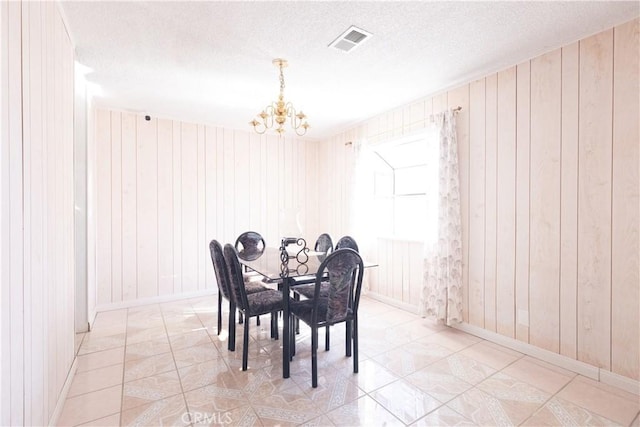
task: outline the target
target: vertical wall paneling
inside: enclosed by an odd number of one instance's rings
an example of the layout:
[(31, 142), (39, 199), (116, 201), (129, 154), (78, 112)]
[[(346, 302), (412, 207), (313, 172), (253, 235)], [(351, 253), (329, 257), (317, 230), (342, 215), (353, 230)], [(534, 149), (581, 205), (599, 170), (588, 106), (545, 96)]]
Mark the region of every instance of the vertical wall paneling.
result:
[[(294, 213), (307, 211), (306, 203), (316, 206), (315, 193), (308, 190), (305, 175), (308, 166), (316, 164), (317, 158), (307, 155), (306, 140), (262, 136), (247, 132), (161, 119), (146, 120), (140, 115), (97, 109), (95, 115), (96, 140), (100, 146), (94, 160), (105, 196), (99, 199), (101, 208), (110, 210), (109, 214), (98, 215), (96, 228), (105, 242), (96, 242), (104, 259), (110, 262), (112, 276), (99, 282), (99, 310), (108, 309), (111, 304), (161, 296), (214, 292), (216, 288), (208, 247), (210, 240), (215, 238), (222, 243), (234, 242), (240, 232), (251, 229), (261, 232), (271, 246), (277, 245), (283, 231), (282, 212)], [(287, 207), (279, 202), (282, 194), (288, 194)]]
[(227, 206), (224, 197), (224, 176), (225, 172), (224, 163), (224, 129), (220, 128), (216, 128), (216, 139), (215, 152), (216, 166), (215, 170), (216, 176), (216, 193), (218, 196), (218, 201), (215, 205), (216, 209), (216, 233), (217, 239), (221, 242), (226, 241), (226, 237), (224, 234), (225, 219), (224, 212)]
[(230, 231), (236, 227), (235, 208), (235, 199), (233, 196), (235, 184), (235, 168), (226, 168), (222, 165), (230, 164), (235, 166), (234, 147), (235, 143), (233, 130), (223, 129), (222, 149), (221, 168), (223, 172), (223, 180), (224, 184), (222, 190), (224, 195), (223, 200), (224, 205), (223, 210), (224, 229), (225, 234), (224, 238), (225, 242), (234, 243), (236, 237)]
[(410, 242), (406, 242), (401, 248), (401, 255), (402, 262), (400, 263), (403, 275), (402, 280), (399, 287), (397, 286), (400, 292), (400, 296), (399, 300), (406, 304), (411, 304), (410, 296), (410, 292), (412, 283), (411, 271), (410, 266), (411, 257), (410, 248)]
[(576, 335), (577, 327), (576, 318), (578, 237), (577, 233), (578, 211), (578, 111), (578, 78), (577, 80), (579, 62), (578, 49), (578, 42), (562, 48), (562, 69), (561, 154), (561, 170), (560, 197), (561, 203), (560, 236), (561, 240), (560, 257), (560, 354), (576, 359)]
[(23, 186), (24, 190), (23, 203), (24, 224), (23, 237), (23, 257), (22, 261), (24, 270), (23, 296), (24, 300), (23, 306), (24, 362), (24, 413), (24, 422), (26, 426), (33, 423), (31, 416), (32, 379), (31, 372), (31, 357), (33, 353), (31, 337), (32, 328), (31, 317), (32, 306), (28, 303), (32, 300), (32, 273), (31, 268), (32, 232), (32, 225), (33, 219), (31, 210), (32, 188), (32, 146), (39, 142), (39, 135), (35, 134), (30, 122), (37, 114), (38, 108), (32, 108), (33, 101), (39, 104), (39, 99), (31, 99), (32, 86), (37, 83), (32, 81), (34, 71), (31, 66), (35, 55), (31, 48), (32, 38), (30, 31), (31, 25), (38, 25), (37, 19), (30, 17), (36, 11), (31, 9), (29, 3), (22, 3), (22, 40), (23, 46), (22, 50), (23, 68), (22, 72), (23, 108)]
[[(303, 173), (305, 181), (303, 186), (300, 187), (301, 197), (300, 203), (305, 209), (303, 217), (305, 234), (309, 236), (317, 236), (323, 232), (318, 230), (318, 204), (314, 203), (317, 199), (318, 186), (317, 179), (317, 154), (316, 147), (320, 144), (314, 143), (306, 143), (303, 150), (300, 154), (300, 158), (304, 160), (304, 169)], [(312, 162), (308, 161), (311, 157), (315, 160)]]
[(284, 164), (283, 165), (284, 180), (291, 180), (291, 188), (283, 194), (284, 208), (288, 214), (292, 216), (293, 223), (295, 224), (296, 209), (297, 209), (296, 203), (294, 202), (296, 194), (297, 182), (296, 178), (297, 166), (292, 158), (294, 147), (294, 139), (290, 136), (283, 139), (283, 145), (282, 143)]
[(469, 115), (470, 119), (469, 142), (470, 146), (469, 151), (470, 155), (469, 178), (470, 182), (469, 193), (469, 247), (474, 249), (469, 253), (469, 322), (473, 325), (484, 327), (485, 323), (484, 309), (485, 305), (485, 292), (484, 288), (485, 276), (485, 256), (484, 252), (485, 242), (485, 130), (486, 123), (485, 116), (485, 79), (472, 82), (470, 88)]
[(109, 131), (111, 126), (110, 114), (106, 111), (99, 111), (100, 116), (97, 121), (96, 154), (97, 158), (102, 160), (96, 169), (96, 191), (97, 207), (96, 211), (97, 221), (102, 224), (109, 224), (109, 226), (97, 227), (96, 232), (97, 245), (96, 252), (96, 263), (98, 286), (98, 291), (97, 295), (98, 301), (112, 301), (112, 257), (111, 224), (112, 214), (111, 173), (112, 169), (111, 160), (111, 140)]
[(268, 177), (270, 167), (268, 163), (267, 144), (267, 139), (265, 135), (259, 135), (259, 144), (261, 156), (261, 178), (259, 182), (259, 205), (262, 213), (260, 217), (260, 221), (258, 223), (257, 230), (267, 230), (268, 218), (268, 212), (266, 208), (268, 203), (268, 194), (267, 189), (270, 183), (266, 177)]
[(172, 158), (173, 148), (173, 126), (171, 120), (157, 119), (157, 227), (156, 231), (157, 237), (157, 278), (158, 284), (157, 289), (158, 295), (171, 295), (173, 291), (173, 252), (174, 248), (173, 223), (173, 162)]
[[(111, 290), (110, 295), (98, 296), (98, 301), (104, 301), (117, 302), (122, 301), (123, 293), (123, 266), (122, 217), (123, 213), (122, 206), (122, 196), (123, 192), (122, 181), (122, 118), (120, 113), (110, 112), (110, 121), (111, 125), (110, 130), (111, 154), (110, 158), (111, 168), (110, 174), (111, 176), (110, 198), (111, 196), (111, 222), (110, 227), (106, 223), (104, 228), (109, 231), (111, 240), (110, 253), (104, 255), (109, 257), (111, 261)], [(96, 121), (96, 125), (103, 126), (102, 121)], [(105, 122), (107, 117), (102, 117)], [(105, 289), (100, 291), (105, 294)]]
[(41, 314), (43, 299), (38, 285), (42, 284), (42, 217), (43, 211), (42, 198), (45, 193), (42, 187), (42, 145), (43, 141), (42, 128), (43, 113), (42, 96), (43, 87), (42, 82), (41, 3), (25, 3), (23, 9), (23, 33), (27, 34), (25, 40), (26, 53), (23, 47), (23, 55), (28, 57), (28, 76), (24, 77), (23, 87), (25, 103), (24, 123), (25, 135), (30, 140), (24, 144), (24, 174), (25, 196), (24, 200), (25, 218), (25, 255), (24, 260), (25, 272), (25, 304), (23, 308), (25, 319), (25, 424), (32, 425), (42, 421), (42, 415), (36, 405), (42, 401), (41, 390), (36, 382), (43, 378), (34, 356), (41, 350), (40, 325), (37, 324), (37, 318)]
[(1, 166), (0, 192), (2, 199), (2, 230), (0, 314), (1, 404), (0, 425), (47, 425), (56, 421), (51, 419), (60, 403), (60, 395), (73, 361), (74, 316), (73, 303), (74, 284), (73, 127), (73, 50), (56, 5), (52, 3), (6, 2), (0, 6), (0, 89), (2, 101), (0, 112), (0, 159)]
[(530, 199), (530, 75), (530, 61), (517, 65), (516, 86), (516, 222), (515, 277), (516, 338), (527, 343), (529, 339), (529, 262), (530, 258), (529, 245), (529, 229), (530, 217), (529, 213)]
[[(122, 201), (121, 205), (122, 213), (122, 300), (129, 300), (138, 298), (138, 290), (136, 285), (138, 276), (137, 271), (137, 231), (136, 227), (137, 219), (137, 184), (136, 180), (137, 172), (136, 146), (137, 129), (136, 116), (130, 113), (122, 113), (121, 117), (122, 131), (121, 165), (122, 169)], [(96, 129), (99, 129), (100, 109), (96, 118)], [(101, 228), (101, 223), (98, 216), (97, 221), (97, 230)], [(106, 302), (98, 299), (98, 305)], [(99, 164), (102, 158), (97, 158)], [(102, 286), (99, 281), (98, 287)], [(96, 135), (97, 140), (100, 135)]]
[[(54, 77), (54, 38), (53, 26), (55, 18), (55, 3), (44, 3), (42, 13), (42, 47), (44, 55), (42, 67), (43, 93), (42, 98), (43, 104), (43, 168), (42, 172), (44, 191), (45, 196), (43, 202), (43, 229), (54, 230), (57, 220), (57, 212), (53, 215), (46, 214), (55, 207), (56, 175), (56, 164), (49, 160), (55, 158), (55, 138), (53, 127), (55, 118), (54, 93), (55, 86)], [(38, 326), (42, 332), (41, 351), (45, 348), (55, 348), (55, 336), (58, 331), (58, 324), (49, 330), (46, 326), (47, 319), (53, 317), (53, 311), (47, 301), (58, 297), (54, 294), (57, 283), (57, 277), (54, 266), (56, 259), (54, 249), (57, 232), (53, 231), (52, 235), (42, 234), (42, 268), (44, 272), (54, 270), (53, 286), (44, 286), (41, 293), (43, 302)], [(50, 413), (48, 408), (55, 406), (55, 376), (53, 377), (54, 381), (50, 381), (50, 373), (56, 373), (55, 368), (50, 371), (50, 362), (48, 358), (40, 362), (40, 373), (43, 379), (43, 386), (39, 404), (43, 420)], [(53, 389), (53, 394), (49, 391)]]
[(261, 184), (260, 179), (262, 171), (261, 168), (262, 164), (261, 160), (260, 135), (252, 132), (249, 137), (247, 157), (245, 160), (245, 167), (247, 178), (249, 180), (248, 189), (247, 205), (250, 205), (248, 216), (248, 224), (260, 224), (260, 219), (263, 210), (260, 202)]
[(559, 352), (559, 288), (560, 230), (560, 175), (561, 133), (561, 50), (559, 49), (531, 60), (531, 97), (530, 196), (530, 343), (554, 352)]
[(486, 125), (485, 132), (486, 137), (485, 142), (485, 251), (484, 255), (485, 261), (485, 298), (484, 302), (485, 320), (485, 328), (492, 331), (496, 331), (496, 273), (498, 261), (496, 257), (497, 245), (497, 177), (497, 133), (498, 127), (497, 104), (498, 100), (497, 75), (493, 74), (486, 78), (485, 121)]
[(136, 194), (136, 219), (137, 249), (136, 256), (138, 261), (137, 266), (137, 275), (136, 279), (138, 290), (138, 298), (147, 298), (158, 294), (158, 168), (157, 119), (145, 120), (143, 116), (136, 114), (136, 185), (138, 190)]
[[(392, 277), (389, 283), (391, 289), (388, 290), (389, 295), (393, 298), (397, 300), (402, 301), (403, 282), (403, 267), (402, 263), (391, 263), (392, 267)], [(407, 243), (394, 240), (389, 243), (391, 243), (392, 253), (400, 255), (404, 253), (403, 247), (406, 247)]]
[(10, 3), (4, 2), (0, 7), (0, 96), (0, 162), (0, 186), (2, 217), (1, 232), (2, 238), (1, 281), (3, 285), (0, 290), (0, 334), (2, 338), (0, 350), (1, 369), (0, 374), (0, 424), (6, 425), (22, 423), (23, 411), (17, 405), (22, 395), (23, 385), (22, 358), (16, 357), (22, 349), (22, 319), (17, 314), (22, 306), (22, 291), (21, 287), (23, 271), (21, 266), (22, 250), (22, 166), (21, 153), (22, 135), (21, 116), (22, 108), (21, 85), (21, 29), (21, 4), (16, 2)]
[(295, 188), (294, 190), (295, 194), (294, 201), (298, 215), (297, 222), (298, 220), (303, 235), (309, 236), (313, 241), (308, 242), (310, 246), (314, 244), (317, 234), (312, 230), (310, 230), (306, 219), (308, 209), (306, 206), (306, 199), (305, 192), (307, 183), (306, 176), (307, 171), (304, 163), (300, 162), (299, 159), (305, 159), (305, 153), (307, 146), (301, 138), (296, 138), (291, 148), (292, 150), (292, 161), (295, 166)]
[(182, 173), (182, 124), (179, 122), (172, 122), (172, 172), (173, 194), (172, 200), (173, 226), (173, 292), (178, 294), (183, 292), (182, 259), (182, 190), (183, 186)]
[(639, 236), (640, 206), (640, 178), (639, 174), (640, 160), (639, 146), (640, 136), (640, 73), (639, 42), (640, 20), (637, 19), (614, 29), (614, 43), (613, 130), (612, 234), (611, 303), (613, 307), (611, 325), (611, 371), (640, 381), (640, 335), (637, 330), (628, 325), (640, 325), (640, 249)]
[(420, 301), (421, 294), (423, 283), (423, 276), (421, 267), (423, 264), (422, 254), (423, 246), (422, 242), (410, 242), (409, 247), (410, 247), (409, 251), (412, 256), (412, 260), (417, 260), (417, 265), (414, 263), (410, 263), (409, 267), (410, 281), (410, 291), (408, 300), (404, 302), (408, 304), (415, 304), (416, 301)]
[(250, 197), (251, 190), (250, 183), (250, 134), (243, 131), (233, 131), (233, 142), (231, 146), (233, 153), (232, 184), (230, 188), (234, 189), (237, 194), (242, 196), (233, 198), (234, 202), (233, 212), (235, 212), (234, 219), (235, 223), (233, 228), (245, 231), (249, 230), (251, 210), (253, 209)]
[(496, 320), (497, 332), (502, 335), (515, 338), (515, 261), (516, 203), (516, 66), (498, 73), (498, 97), (497, 164), (497, 183), (496, 187), (497, 201), (497, 234), (496, 257), (497, 261), (496, 280)]
[(218, 240), (216, 225), (216, 211), (217, 207), (216, 198), (217, 187), (216, 180), (216, 149), (217, 129), (208, 125), (205, 129), (205, 198), (206, 202), (205, 207), (205, 244), (207, 249), (205, 249), (207, 259), (205, 271), (206, 283), (206, 288), (216, 288), (215, 276), (208, 248), (209, 243), (213, 239)]
[(211, 263), (210, 257), (207, 249), (209, 243), (206, 238), (206, 180), (206, 173), (205, 169), (206, 161), (206, 153), (205, 149), (206, 139), (206, 129), (204, 125), (198, 125), (197, 148), (197, 236), (196, 249), (198, 266), (197, 285), (197, 290), (203, 290), (207, 288), (206, 283), (206, 266)]
[(198, 270), (198, 259), (197, 212), (198, 207), (197, 198), (197, 191), (198, 187), (197, 180), (198, 175), (197, 162), (198, 130), (198, 125), (183, 123), (181, 127), (181, 206), (182, 233), (180, 242), (182, 247), (182, 292), (192, 292), (197, 290)]
[(264, 142), (267, 168), (265, 189), (266, 199), (266, 215), (267, 225), (264, 231), (266, 240), (270, 242), (273, 237), (277, 240), (279, 217), (280, 215), (278, 198), (280, 194), (279, 187), (280, 168), (279, 157), (280, 151), (279, 144), (281, 141), (276, 137), (267, 134)]
[(612, 125), (613, 29), (580, 41), (580, 89), (579, 118), (578, 227), (578, 360), (608, 369), (611, 361), (611, 209), (612, 171)]
[[(0, 283), (10, 283), (9, 274), (10, 270), (8, 253), (9, 235), (7, 224), (9, 215), (7, 187), (9, 182), (8, 178), (9, 170), (8, 158), (9, 136), (8, 126), (9, 120), (8, 89), (9, 89), (8, 64), (9, 60), (8, 56), (8, 5), (4, 2), (0, 7), (0, 210), (0, 258)], [(0, 291), (0, 338), (4, 341), (0, 341), (0, 424), (9, 424), (9, 408), (8, 404), (10, 393), (10, 381), (9, 358), (5, 349), (4, 339), (8, 336), (9, 323), (5, 317), (8, 311), (6, 286), (1, 286)]]

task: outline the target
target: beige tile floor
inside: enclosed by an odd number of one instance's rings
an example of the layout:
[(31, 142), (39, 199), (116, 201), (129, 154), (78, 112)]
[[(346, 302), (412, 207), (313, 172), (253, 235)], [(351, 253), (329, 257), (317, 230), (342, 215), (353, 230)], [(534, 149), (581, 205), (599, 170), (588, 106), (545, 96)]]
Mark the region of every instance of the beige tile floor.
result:
[(338, 426), (373, 425), (456, 426), (482, 425), (571, 426), (606, 425), (639, 426), (639, 397), (459, 331), (436, 325), (430, 321), (365, 297), (361, 301), (360, 319), (360, 372), (352, 374), (352, 359), (344, 357), (344, 326), (336, 325), (331, 329), (332, 346), (330, 351), (324, 352), (324, 336), (320, 335), (319, 366), (319, 387), (313, 390), (310, 384), (310, 341), (308, 329), (304, 326), (297, 338), (297, 353), (291, 366), (291, 378), (283, 379), (281, 373), (281, 341), (270, 340), (267, 318), (259, 328), (251, 321), (249, 371), (241, 372), (242, 327), (238, 328), (238, 347), (235, 353), (227, 351), (227, 334), (216, 335), (216, 297), (202, 297), (193, 299), (99, 313), (92, 333), (79, 335), (77, 340), (78, 368), (59, 421), (59, 425), (113, 426), (118, 425), (243, 425), (274, 426), (279, 425)]

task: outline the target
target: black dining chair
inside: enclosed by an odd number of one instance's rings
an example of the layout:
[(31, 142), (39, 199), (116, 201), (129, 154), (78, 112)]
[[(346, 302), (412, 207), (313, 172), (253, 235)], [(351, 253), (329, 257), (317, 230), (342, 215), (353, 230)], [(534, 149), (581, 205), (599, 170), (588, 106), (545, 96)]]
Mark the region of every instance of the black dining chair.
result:
[[(353, 348), (353, 372), (358, 373), (358, 309), (364, 268), (362, 258), (354, 249), (344, 248), (332, 252), (321, 264), (316, 275), (313, 298), (299, 301), (290, 301), (291, 327), (290, 354), (295, 355), (295, 341), (293, 327), (296, 318), (311, 326), (312, 376), (312, 387), (317, 388), (317, 364), (318, 328), (346, 322), (345, 352), (347, 357), (351, 357)], [(320, 295), (322, 285), (328, 279), (328, 296), (324, 298)]]
[[(308, 299), (314, 298), (315, 292), (315, 284), (303, 284), (292, 288), (295, 294), (303, 296)], [(355, 240), (350, 236), (343, 236), (337, 243), (335, 249), (348, 248), (352, 249), (358, 252), (358, 246)], [(321, 284), (319, 296), (322, 298), (326, 298), (329, 291), (329, 285), (326, 281)], [(325, 349), (327, 352), (330, 348), (330, 329), (328, 324), (325, 330)], [(323, 236), (322, 234), (318, 240)], [(296, 326), (296, 330), (298, 330), (297, 325)], [(315, 245), (318, 245), (317, 241)]]
[(243, 349), (242, 370), (246, 372), (248, 363), (249, 327), (249, 319), (256, 316), (271, 313), (271, 334), (272, 338), (278, 339), (277, 315), (283, 308), (283, 296), (281, 292), (276, 290), (270, 289), (260, 292), (249, 294), (246, 290), (246, 284), (243, 278), (242, 271), (235, 248), (230, 244), (226, 244), (224, 248), (224, 257), (230, 281), (230, 287), (236, 307), (245, 317), (243, 336)]
[(265, 240), (260, 233), (253, 231), (248, 231), (240, 234), (237, 238), (234, 245), (239, 257), (246, 259), (255, 259), (255, 257), (260, 255), (264, 250), (266, 246)]
[[(213, 239), (209, 245), (210, 252), (218, 289), (218, 306), (217, 329), (217, 335), (220, 335), (222, 324), (222, 298), (226, 299), (229, 303), (229, 336), (228, 349), (235, 352), (235, 319), (236, 307), (230, 287), (230, 281), (224, 258), (222, 246), (217, 240)], [(250, 282), (245, 285), (245, 290), (247, 294), (252, 294), (270, 289), (258, 283)]]
[(335, 246), (336, 250), (344, 248), (349, 248), (354, 250), (359, 253), (359, 249), (357, 244), (354, 238), (350, 236), (346, 235), (339, 239)]
[(323, 232), (317, 239), (314, 246), (314, 251), (319, 252), (323, 252), (328, 255), (333, 249), (333, 243), (331, 238), (329, 234)]
[[(240, 258), (246, 260), (254, 260), (262, 255), (266, 247), (266, 243), (263, 237), (260, 233), (253, 231), (247, 231), (240, 234), (236, 239), (234, 246)], [(260, 279), (259, 275), (251, 272), (250, 268), (244, 265), (244, 270), (243, 279), (246, 281), (251, 281)], [(256, 324), (260, 326), (260, 317), (256, 316)], [(239, 323), (243, 323), (243, 319), (241, 314)]]

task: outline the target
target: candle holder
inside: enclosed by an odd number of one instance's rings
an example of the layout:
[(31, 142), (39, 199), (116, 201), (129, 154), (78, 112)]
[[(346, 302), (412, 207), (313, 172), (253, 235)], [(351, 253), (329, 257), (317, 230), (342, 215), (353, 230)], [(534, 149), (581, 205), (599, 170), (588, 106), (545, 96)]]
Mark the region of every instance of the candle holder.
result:
[[(309, 258), (308, 254), (309, 250), (307, 247), (305, 239), (301, 238), (285, 237), (281, 239), (280, 253), (281, 265), (281, 277), (287, 277), (289, 272), (299, 270), (300, 265), (304, 265), (308, 262)], [(298, 264), (297, 269), (290, 270), (288, 266), (289, 260), (295, 258)], [(295, 255), (289, 254), (288, 246), (295, 245), (301, 248)]]

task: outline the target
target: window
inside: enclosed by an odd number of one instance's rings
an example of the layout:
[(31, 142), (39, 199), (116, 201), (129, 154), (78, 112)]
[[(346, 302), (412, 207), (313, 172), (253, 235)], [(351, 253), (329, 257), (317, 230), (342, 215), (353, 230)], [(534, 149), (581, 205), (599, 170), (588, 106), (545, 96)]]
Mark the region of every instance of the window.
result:
[(376, 226), (380, 234), (397, 238), (423, 241), (435, 237), (437, 229), (438, 161), (438, 140), (436, 131), (429, 131), (372, 147), (371, 165), (374, 177), (374, 198)]

